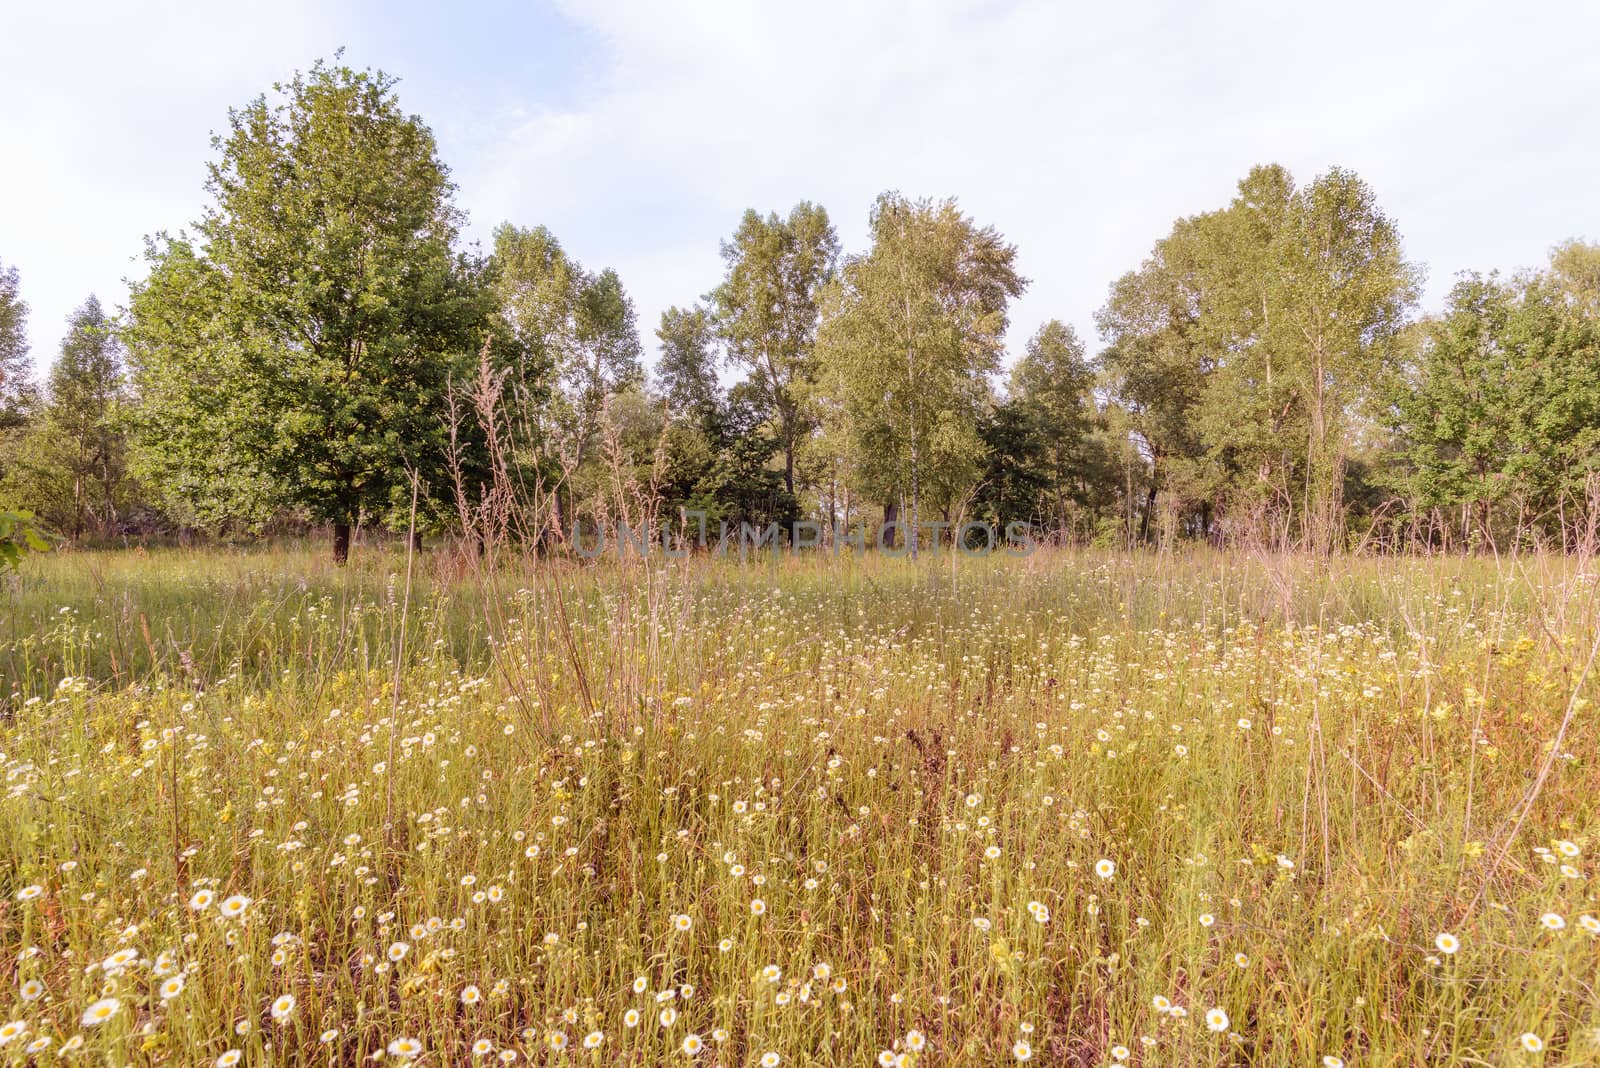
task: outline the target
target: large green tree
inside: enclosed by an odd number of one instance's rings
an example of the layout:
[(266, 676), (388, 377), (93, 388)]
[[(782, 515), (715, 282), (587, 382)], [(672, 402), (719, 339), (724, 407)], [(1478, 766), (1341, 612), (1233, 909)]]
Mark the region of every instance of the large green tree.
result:
[(1278, 350), (1290, 369), (1291, 386), (1307, 413), (1307, 455), (1301, 530), (1305, 546), (1327, 552), (1342, 535), (1344, 474), (1356, 421), (1364, 419), (1386, 373), (1398, 361), (1400, 340), (1418, 289), (1418, 272), (1404, 259), (1397, 227), (1377, 206), (1373, 191), (1353, 173), (1336, 168), (1297, 192), (1284, 227), (1273, 243), (1263, 322), (1257, 331), (1268, 351)]
[(815, 421), (805, 404), (808, 384), (815, 378), (814, 351), (819, 314), (818, 296), (833, 274), (839, 251), (839, 240), (824, 208), (802, 201), (784, 217), (747, 210), (731, 240), (721, 246), (727, 275), (710, 295), (718, 331), (725, 343), (728, 358), (746, 371), (752, 401), (773, 425), (783, 454), (785, 487), (792, 496), (796, 488), (796, 454)]
[(1416, 270), (1404, 260), (1397, 228), (1378, 208), (1370, 188), (1351, 172), (1335, 169), (1298, 188), (1283, 167), (1256, 167), (1240, 182), (1238, 196), (1224, 209), (1179, 221), (1141, 269), (1119, 280), (1099, 318), (1115, 394), (1132, 412), (1153, 468), (1144, 522), (1148, 525), (1159, 486), (1180, 487), (1180, 505), (1231, 511), (1235, 520), (1272, 538), (1326, 551), (1342, 536), (1345, 466), (1354, 439), (1398, 354), (1416, 291)]
[(951, 200), (910, 200), (894, 192), (880, 195), (869, 219), (873, 245), (868, 253), (847, 258), (829, 294), (817, 348), (853, 444), (851, 449), (864, 490), (887, 502), (903, 495), (910, 505), (910, 551), (916, 556), (925, 492), (947, 510), (976, 480), (984, 449), (977, 424), (989, 400), (988, 376), (999, 369), (1009, 301), (1022, 293), (1027, 283), (1015, 268), (1016, 251), (993, 227), (979, 227)]
[[(212, 435), (223, 430), (255, 457), (254, 469), (279, 500), (333, 526), (335, 559), (347, 558), (352, 526), (364, 517), (393, 520), (410, 500), (412, 478), (443, 487), (444, 434), (441, 398), (451, 375), (480, 345), (493, 306), (478, 263), (452, 251), (461, 218), (451, 202), (453, 188), (427, 125), (399, 107), (392, 77), (320, 63), (231, 114), (207, 183), (215, 202), (196, 225), (200, 243), (165, 242), (154, 247), (153, 280), (133, 289), (130, 342), (147, 411), (141, 445), (156, 452), (229, 446)], [(189, 433), (165, 434), (196, 400), (184, 382), (191, 376), (253, 405), (250, 411), (203, 421)], [(197, 476), (213, 472), (207, 460), (173, 457), (150, 466), (181, 466)], [(192, 318), (203, 327), (190, 338), (165, 327)], [(148, 396), (161, 388), (177, 388), (178, 396)]]
[(1583, 288), (1574, 289), (1569, 257), (1575, 245), (1557, 251), (1549, 271), (1505, 279), (1497, 276), (1467, 275), (1453, 288), (1443, 314), (1422, 324), (1418, 348), (1392, 398), (1399, 471), (1392, 481), (1402, 492), (1420, 536), (1432, 543), (1504, 545), (1534, 535), (1558, 543), (1575, 541), (1591, 503), (1592, 480), (1600, 473), (1600, 316), (1589, 310)]

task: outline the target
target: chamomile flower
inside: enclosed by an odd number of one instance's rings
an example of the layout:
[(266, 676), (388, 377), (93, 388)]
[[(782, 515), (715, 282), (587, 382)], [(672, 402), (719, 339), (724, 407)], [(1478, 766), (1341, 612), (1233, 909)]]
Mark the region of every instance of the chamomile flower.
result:
[(84, 1012), (81, 1019), (83, 1027), (93, 1027), (102, 1024), (114, 1017), (121, 1010), (121, 1003), (116, 997), (106, 997), (93, 1002)]
[(1212, 1008), (1206, 1013), (1205, 1018), (1206, 1025), (1211, 1031), (1220, 1033), (1228, 1030), (1230, 1023), (1229, 1017), (1225, 1010), (1218, 1008)]
[(1029, 1042), (1024, 1039), (1018, 1039), (1014, 1044), (1011, 1050), (1012, 1055), (1015, 1060), (1019, 1062), (1025, 1062), (1031, 1059), (1032, 1055), (1032, 1048)]
[(1109, 880), (1115, 875), (1116, 869), (1115, 863), (1109, 859), (1101, 859), (1095, 864), (1094, 869), (1096, 875), (1102, 879)]
[(387, 1045), (386, 1050), (389, 1055), (404, 1059), (413, 1059), (419, 1056), (423, 1050), (422, 1044), (419, 1040), (409, 1037), (401, 1037), (393, 1040)]
[(270, 1009), (271, 1018), (275, 1021), (281, 1023), (289, 1019), (295, 1009), (296, 1003), (295, 997), (290, 994), (284, 994), (272, 1002)]
[(129, 948), (116, 951), (102, 961), (102, 967), (105, 971), (114, 972), (127, 967), (137, 962), (139, 957), (139, 951)]
[(1441, 932), (1435, 937), (1434, 944), (1442, 954), (1453, 955), (1460, 949), (1460, 941), (1454, 934), (1447, 932)]

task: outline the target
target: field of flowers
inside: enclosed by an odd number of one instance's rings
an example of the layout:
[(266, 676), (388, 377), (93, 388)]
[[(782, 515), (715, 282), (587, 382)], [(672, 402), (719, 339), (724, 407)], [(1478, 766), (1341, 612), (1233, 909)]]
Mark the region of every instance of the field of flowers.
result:
[(1408, 560), (1340, 562), (1042, 552), (1026, 559), (725, 562), (488, 571), (448, 560), (369, 553), (343, 572), (290, 550), (40, 558), (0, 599), (0, 1062), (137, 1064), (959, 1065), (1600, 1064), (1600, 722), (1595, 712), (1600, 583), (1579, 561)]

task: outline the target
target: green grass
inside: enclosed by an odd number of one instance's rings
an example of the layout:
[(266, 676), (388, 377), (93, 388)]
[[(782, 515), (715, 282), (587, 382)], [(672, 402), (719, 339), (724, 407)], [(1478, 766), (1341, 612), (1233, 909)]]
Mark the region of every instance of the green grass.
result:
[[(353, 1063), (409, 1036), (428, 1065), (468, 1063), (474, 1041), (534, 1063), (679, 1064), (687, 1035), (703, 1038), (705, 1064), (871, 1064), (884, 1053), (925, 1065), (1001, 1064), (1021, 1041), (1044, 1064), (1177, 1064), (1582, 1064), (1600, 1060), (1594, 854), (1600, 847), (1592, 643), (1600, 626), (1595, 577), (1573, 560), (1301, 560), (1044, 552), (1023, 560), (812, 559), (480, 571), (444, 555), (419, 557), (405, 610), (406, 557), (369, 552), (342, 571), (293, 545), (258, 552), (176, 551), (39, 558), (1, 598), (6, 792), (0, 804), (0, 972), (11, 977), (9, 1016), (27, 1027), (0, 1055), (82, 1034), (84, 1063), (207, 1064), (234, 1047), (251, 1063)], [(240, 918), (188, 906), (197, 890), (251, 898)], [(118, 999), (109, 1021), (85, 1028), (80, 1016), (97, 997)], [(181, 973), (184, 990), (164, 1003), (159, 984)], [(269, 1009), (285, 993), (296, 1003), (282, 1023)], [(133, 964), (100, 964), (125, 947)]]

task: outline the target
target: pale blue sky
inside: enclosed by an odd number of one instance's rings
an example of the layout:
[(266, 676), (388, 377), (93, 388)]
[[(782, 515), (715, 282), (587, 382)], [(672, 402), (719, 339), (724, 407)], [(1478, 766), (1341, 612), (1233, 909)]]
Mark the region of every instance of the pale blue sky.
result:
[(1175, 217), (1220, 206), (1252, 163), (1281, 161), (1303, 180), (1336, 163), (1365, 176), (1428, 272), (1425, 307), (1436, 307), (1458, 270), (1534, 266), (1566, 236), (1600, 237), (1599, 6), (1586, 0), (1547, 0), (1539, 4), (1276, 3), (1072, 5), (1051, 0), (963, 3), (674, 4), (660, 0), (526, 4), (321, 3), (290, 0), (246, 14), (203, 3), (30, 4), (5, 14), (0, 60), (7, 87), (0, 132), (0, 260), (21, 270), (36, 365), (54, 357), (68, 312), (90, 292), (120, 305), (146, 233), (181, 227), (200, 213), (210, 136), (233, 106), (343, 45), (352, 65), (381, 67), (401, 78), (401, 103), (432, 125), (478, 239), (502, 221), (548, 225), (584, 264), (616, 267), (635, 299), (649, 352), (660, 310), (703, 294), (719, 277), (718, 246), (746, 207), (782, 210), (803, 197), (827, 206), (849, 251), (861, 248), (870, 201), (882, 189), (959, 198), (966, 211), (1016, 242), (1031, 288), (1012, 314), (1012, 352), (1047, 317), (1071, 321), (1094, 348), (1093, 315), (1116, 276), (1136, 265)]

